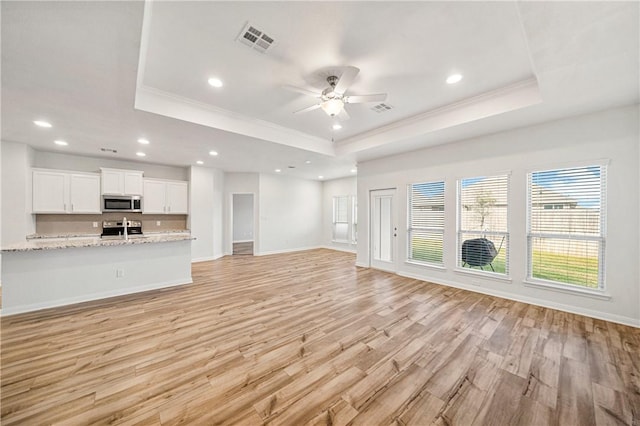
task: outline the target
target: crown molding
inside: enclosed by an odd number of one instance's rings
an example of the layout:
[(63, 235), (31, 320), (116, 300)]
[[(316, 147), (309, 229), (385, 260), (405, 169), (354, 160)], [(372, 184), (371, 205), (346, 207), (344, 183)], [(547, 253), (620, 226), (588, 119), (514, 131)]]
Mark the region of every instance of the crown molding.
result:
[(336, 148), (337, 155), (342, 155), (359, 152), (395, 141), (400, 141), (496, 115), (516, 110), (542, 102), (537, 79), (533, 77), (492, 91), (491, 91), (428, 111), (352, 137), (338, 142)]

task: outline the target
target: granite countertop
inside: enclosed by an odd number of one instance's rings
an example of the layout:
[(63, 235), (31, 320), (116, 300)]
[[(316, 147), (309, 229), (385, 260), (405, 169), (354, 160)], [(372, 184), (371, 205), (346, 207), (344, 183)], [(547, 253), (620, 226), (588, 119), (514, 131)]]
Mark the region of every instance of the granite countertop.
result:
[(81, 237), (72, 237), (50, 236), (43, 238), (37, 238), (28, 240), (24, 242), (13, 244), (2, 248), (2, 252), (16, 252), (40, 250), (48, 250), (72, 248), (112, 246), (142, 244), (170, 242), (189, 240), (195, 240), (189, 232), (180, 231), (182, 232), (162, 233), (151, 233), (141, 236), (133, 236), (126, 240), (123, 238), (113, 238), (103, 239), (98, 236), (87, 236), (86, 234)]
[[(50, 234), (31, 234), (26, 236), (26, 240), (35, 240), (47, 239), (74, 238), (99, 238), (101, 234), (96, 232), (97, 233), (90, 233), (76, 234), (72, 233)], [(161, 231), (145, 231), (143, 235), (177, 234), (189, 234), (191, 230), (165, 230)]]

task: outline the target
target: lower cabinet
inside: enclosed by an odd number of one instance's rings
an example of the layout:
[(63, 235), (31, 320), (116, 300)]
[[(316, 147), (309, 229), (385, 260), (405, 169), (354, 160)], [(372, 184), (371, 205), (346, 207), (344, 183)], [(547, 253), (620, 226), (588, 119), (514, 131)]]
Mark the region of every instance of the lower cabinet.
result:
[(150, 214), (188, 214), (188, 183), (181, 181), (172, 181), (148, 178), (144, 180), (143, 213)]
[(83, 214), (101, 213), (100, 202), (100, 175), (93, 173), (78, 173), (50, 170), (40, 170), (34, 169), (32, 173), (33, 179), (33, 204), (32, 213), (66, 214), (70, 213)]

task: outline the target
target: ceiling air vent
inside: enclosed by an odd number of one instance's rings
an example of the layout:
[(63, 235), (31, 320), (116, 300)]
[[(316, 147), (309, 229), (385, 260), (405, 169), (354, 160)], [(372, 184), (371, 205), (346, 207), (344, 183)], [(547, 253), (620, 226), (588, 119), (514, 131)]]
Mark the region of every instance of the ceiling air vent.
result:
[(371, 110), (376, 111), (374, 112), (381, 113), (386, 112), (392, 109), (394, 107), (393, 106), (383, 103), (381, 103), (371, 107)]
[(115, 153), (113, 154), (117, 153), (117, 150), (116, 149), (106, 148), (101, 148), (99, 149), (103, 152)]
[(274, 39), (262, 31), (258, 29), (249, 23), (247, 23), (236, 40), (242, 43), (261, 53), (266, 53), (275, 43)]

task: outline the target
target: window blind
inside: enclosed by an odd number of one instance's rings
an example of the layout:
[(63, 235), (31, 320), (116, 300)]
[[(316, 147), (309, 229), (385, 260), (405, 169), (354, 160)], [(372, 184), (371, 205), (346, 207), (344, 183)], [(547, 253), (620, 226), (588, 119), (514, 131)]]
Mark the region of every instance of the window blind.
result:
[(408, 209), (409, 215), (408, 222), (409, 226), (408, 233), (408, 260), (443, 265), (444, 213), (444, 180), (435, 182), (417, 183), (408, 186)]
[(508, 274), (509, 246), (508, 208), (508, 197), (509, 175), (501, 175), (466, 178), (458, 181), (458, 265), (464, 268), (472, 268), (502, 274)]
[(606, 167), (592, 166), (549, 170), (533, 172), (528, 175), (528, 278), (593, 289), (604, 289), (605, 207)]

